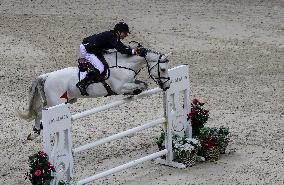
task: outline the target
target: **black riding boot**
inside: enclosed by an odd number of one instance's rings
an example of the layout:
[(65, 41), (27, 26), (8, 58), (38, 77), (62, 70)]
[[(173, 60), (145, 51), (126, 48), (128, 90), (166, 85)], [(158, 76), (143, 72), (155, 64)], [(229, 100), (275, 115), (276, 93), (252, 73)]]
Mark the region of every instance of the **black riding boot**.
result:
[(83, 80), (79, 81), (76, 85), (77, 89), (78, 87), (80, 91), (82, 96), (87, 96), (89, 95), (86, 90), (88, 86), (92, 83), (96, 82), (96, 79), (98, 79), (100, 75), (100, 74), (99, 70), (95, 69), (91, 71), (90, 71)]
[(77, 83), (76, 85), (77, 89), (78, 87), (80, 91), (82, 96), (88, 96), (89, 95), (86, 90), (87, 86), (88, 88), (88, 82), (87, 84), (88, 80), (87, 77)]

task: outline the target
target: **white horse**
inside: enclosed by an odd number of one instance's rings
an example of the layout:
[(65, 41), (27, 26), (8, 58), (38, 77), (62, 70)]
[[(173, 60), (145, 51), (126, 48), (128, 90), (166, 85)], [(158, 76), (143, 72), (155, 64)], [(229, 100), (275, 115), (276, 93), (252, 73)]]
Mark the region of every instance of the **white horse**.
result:
[(136, 55), (131, 56), (125, 55), (116, 52), (104, 54), (104, 56), (109, 65), (109, 78), (105, 80), (105, 83), (94, 83), (88, 86), (87, 91), (90, 96), (82, 96), (76, 85), (79, 80), (78, 67), (72, 67), (66, 68), (49, 73), (38, 76), (33, 82), (29, 92), (29, 100), (27, 109), (22, 112), (17, 110), (19, 116), (24, 119), (30, 121), (35, 120), (34, 133), (29, 134), (28, 139), (33, 139), (40, 134), (41, 124), (41, 112), (43, 108), (49, 107), (66, 102), (72, 103), (76, 102), (77, 98), (86, 98), (99, 97), (117, 94), (132, 95), (138, 94), (147, 89), (147, 83), (134, 79), (144, 66), (147, 66), (149, 75), (159, 86), (162, 90), (167, 90), (170, 85), (168, 71), (168, 58), (169, 54), (163, 54), (147, 49), (147, 53), (145, 57), (136, 56)]

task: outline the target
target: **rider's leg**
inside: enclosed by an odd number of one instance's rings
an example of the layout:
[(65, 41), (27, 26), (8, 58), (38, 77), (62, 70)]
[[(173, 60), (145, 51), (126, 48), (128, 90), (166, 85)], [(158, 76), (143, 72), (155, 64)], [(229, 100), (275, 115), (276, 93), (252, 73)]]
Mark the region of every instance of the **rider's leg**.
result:
[(96, 55), (88, 53), (87, 52), (83, 44), (81, 44), (80, 47), (80, 51), (81, 57), (83, 57), (89, 61), (95, 67), (91, 72), (87, 73), (89, 74), (80, 72), (80, 80), (76, 85), (79, 89), (82, 95), (85, 96), (85, 95), (87, 96), (89, 95), (86, 90), (86, 89), (91, 83), (97, 79), (104, 70), (104, 66), (102, 62), (100, 61)]
[[(91, 62), (93, 64), (91, 65), (96, 64), (100, 64), (96, 66), (99, 66), (99, 69), (96, 68), (94, 68), (89, 72), (87, 74), (86, 70), (85, 72), (80, 72), (80, 80), (76, 85), (76, 87), (78, 87), (80, 91), (83, 96), (88, 96), (89, 94), (87, 92), (87, 87), (97, 79), (98, 79), (101, 73), (100, 68), (101, 70), (100, 62), (94, 54), (95, 57), (92, 58), (96, 58), (100, 63), (96, 62), (97, 63)], [(90, 61), (92, 60), (88, 60)], [(94, 59), (93, 61), (95, 61)]]
[(99, 70), (99, 71), (101, 74), (104, 70), (104, 65), (98, 58), (95, 54), (88, 53), (86, 50), (84, 45), (82, 43), (80, 46), (80, 51), (81, 57), (82, 57), (88, 60), (95, 68)]
[(104, 70), (104, 64), (100, 61), (96, 55), (92, 54), (86, 54), (85, 58), (90, 61), (90, 62), (100, 73), (101, 74)]
[(87, 96), (89, 95), (86, 90), (88, 86), (96, 80), (100, 75), (100, 71), (96, 69), (93, 70), (88, 73), (87, 73), (86, 77), (77, 83), (76, 85), (79, 89), (81, 93), (83, 96)]

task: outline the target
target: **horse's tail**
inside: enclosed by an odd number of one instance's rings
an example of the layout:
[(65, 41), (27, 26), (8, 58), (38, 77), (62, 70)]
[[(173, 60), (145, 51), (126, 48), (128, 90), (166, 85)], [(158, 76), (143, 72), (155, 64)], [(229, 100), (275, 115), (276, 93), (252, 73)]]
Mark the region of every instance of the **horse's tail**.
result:
[[(18, 109), (16, 109), (16, 111), (19, 117), (28, 121), (31, 121), (35, 119), (37, 115), (38, 106), (41, 106), (42, 109), (45, 104), (46, 106), (46, 100), (44, 90), (44, 84), (46, 77), (44, 76), (39, 76), (33, 81), (32, 85), (29, 90), (29, 100), (27, 109), (21, 111)], [(38, 104), (40, 103), (41, 105)]]

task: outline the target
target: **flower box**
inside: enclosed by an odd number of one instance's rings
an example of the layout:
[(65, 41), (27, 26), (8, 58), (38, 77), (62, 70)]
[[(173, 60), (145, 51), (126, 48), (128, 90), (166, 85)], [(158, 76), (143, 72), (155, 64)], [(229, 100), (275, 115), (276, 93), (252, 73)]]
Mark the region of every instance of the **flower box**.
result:
[(185, 167), (191, 167), (195, 165), (196, 164), (197, 150), (195, 150), (190, 153), (175, 159), (175, 161), (182, 163), (185, 165), (187, 166)]
[(222, 127), (219, 128), (215, 127), (209, 128), (211, 127), (205, 127), (201, 129), (200, 128), (200, 133), (198, 137), (200, 141), (201, 145), (201, 147), (198, 154), (205, 157), (206, 160), (214, 161), (219, 159), (220, 154), (224, 154), (228, 145), (230, 138), (230, 133), (228, 128)]
[[(174, 161), (183, 163), (184, 164), (188, 167), (195, 165), (196, 158), (199, 145), (200, 145), (198, 140), (191, 138), (185, 137), (187, 136), (181, 137), (177, 135), (175, 135), (173, 136), (172, 145), (173, 149)], [(166, 135), (164, 131), (162, 130), (159, 138), (157, 138), (157, 143), (159, 150), (161, 150), (165, 149), (165, 139)], [(162, 158), (165, 158), (165, 156), (162, 156)]]
[(219, 160), (220, 156), (220, 151), (218, 146), (215, 146), (211, 148), (205, 150), (205, 156), (204, 156), (206, 160), (210, 161), (213, 162), (211, 161), (215, 161)]

